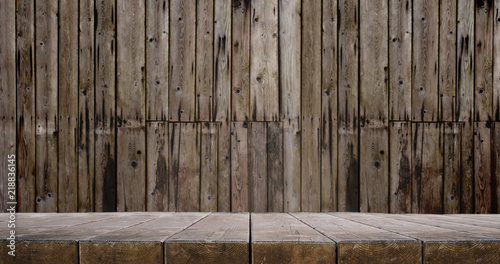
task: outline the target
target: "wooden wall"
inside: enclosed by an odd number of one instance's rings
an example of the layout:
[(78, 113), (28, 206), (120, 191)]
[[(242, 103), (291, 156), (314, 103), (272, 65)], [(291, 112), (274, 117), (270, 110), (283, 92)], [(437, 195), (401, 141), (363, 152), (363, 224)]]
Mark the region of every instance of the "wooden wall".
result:
[(442, 213), (497, 213), (500, 209), (500, 56), (493, 56), (500, 50), (500, 0), (217, 0), (46, 0), (13, 0), (0, 2), (0, 150), (2, 157), (0, 210), (5, 210), (7, 205), (6, 155), (17, 153), (18, 210), (25, 212), (121, 211), (335, 211)]

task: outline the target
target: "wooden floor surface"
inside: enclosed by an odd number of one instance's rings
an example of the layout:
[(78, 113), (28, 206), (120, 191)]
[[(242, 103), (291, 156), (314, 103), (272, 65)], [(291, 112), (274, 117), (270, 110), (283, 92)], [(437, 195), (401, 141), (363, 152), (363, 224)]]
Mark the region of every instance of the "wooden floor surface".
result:
[(134, 213), (16, 213), (16, 258), (8, 255), (7, 238), (10, 231), (7, 225), (9, 214), (0, 214), (0, 263), (215, 263), (448, 263), (500, 263), (500, 215), (439, 215), (340, 213), (167, 213)]

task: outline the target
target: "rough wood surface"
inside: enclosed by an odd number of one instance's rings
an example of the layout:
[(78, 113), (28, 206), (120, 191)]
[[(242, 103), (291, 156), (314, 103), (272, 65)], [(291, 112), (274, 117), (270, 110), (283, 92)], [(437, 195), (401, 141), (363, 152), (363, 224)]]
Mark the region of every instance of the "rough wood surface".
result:
[(267, 163), (267, 128), (265, 123), (261, 122), (249, 122), (247, 131), (248, 133), (248, 175), (249, 195), (248, 199), (249, 209), (250, 212), (267, 212), (267, 196), (268, 192)]
[(164, 122), (148, 122), (147, 125), (147, 165), (146, 180), (147, 184), (146, 197), (146, 211), (168, 211), (168, 179), (169, 144), (168, 123)]
[(492, 178), (491, 172), (492, 168), (491, 160), (492, 156), (491, 132), (492, 126), (491, 128), (492, 123), (488, 122), (474, 122), (474, 173), (475, 177), (474, 182), (475, 204), (474, 202), (475, 213), (491, 213), (491, 194), (492, 188), (491, 184)]
[(233, 1), (232, 10), (232, 50), (232, 84), (231, 101), (232, 103), (231, 110), (232, 108), (231, 121), (247, 121), (250, 117), (249, 109), (250, 105), (250, 23), (251, 25), (250, 17), (251, 11), (250, 0), (238, 0)]
[(475, 71), (474, 116), (474, 121), (491, 121), (493, 118), (493, 100), (494, 96), (493, 91), (493, 25), (494, 23), (493, 18), (494, 14), (493, 1), (489, 0), (481, 0), (476, 1), (475, 10), (475, 62)]
[(219, 135), (218, 130), (219, 126), (218, 123), (212, 123), (206, 122), (201, 125), (201, 158), (200, 191), (200, 211), (215, 212), (217, 211), (217, 196), (218, 192), (217, 185), (217, 166), (218, 162), (217, 151)]
[(492, 132), (492, 147), (493, 151), (492, 153), (493, 157), (492, 162), (493, 169), (492, 176), (492, 213), (500, 213), (500, 123), (495, 121), (494, 125), (494, 129)]
[(440, 2), (439, 13), (440, 20), (439, 27), (439, 84), (438, 120), (443, 121), (454, 121), (455, 113), (456, 94), (457, 90), (456, 87), (457, 45), (457, 35), (456, 31), (457, 27), (457, 0), (444, 0)]
[(462, 124), (460, 123), (455, 123), (449, 122), (444, 125), (444, 149), (443, 156), (444, 160), (443, 187), (443, 193), (444, 197), (443, 202), (443, 213), (460, 213), (460, 194), (461, 196), (460, 185), (461, 178), (460, 176), (461, 160)]
[(196, 74), (196, 81), (195, 85), (196, 89), (196, 102), (195, 106), (196, 120), (201, 121), (211, 121), (213, 118), (213, 68), (214, 66), (213, 61), (214, 57), (213, 53), (214, 43), (214, 34), (213, 30), (214, 24), (214, 0), (197, 0), (196, 3)]
[(284, 194), (283, 189), (284, 189), (283, 166), (283, 131), (282, 124), (278, 122), (269, 122), (267, 125), (267, 192), (267, 206), (266, 211), (271, 212), (284, 212)]
[(389, 152), (390, 159), (389, 163), (390, 179), (389, 178), (390, 186), (389, 194), (390, 200), (390, 206), (389, 213), (411, 213), (411, 206), (412, 192), (411, 194), (412, 180), (411, 176), (412, 174), (412, 152), (411, 129), (411, 122), (391, 122), (389, 126), (390, 128), (390, 154)]
[(240, 212), (249, 211), (249, 176), (248, 149), (248, 122), (233, 122), (231, 126), (231, 212)]

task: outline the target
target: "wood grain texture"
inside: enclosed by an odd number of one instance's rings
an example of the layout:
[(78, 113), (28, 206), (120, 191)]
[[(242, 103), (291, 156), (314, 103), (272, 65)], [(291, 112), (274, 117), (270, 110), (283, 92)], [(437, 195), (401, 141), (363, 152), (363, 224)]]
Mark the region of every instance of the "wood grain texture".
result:
[(493, 160), (492, 185), (492, 213), (500, 213), (500, 123), (495, 121), (494, 125), (494, 129), (492, 132), (492, 138)]
[(232, 10), (232, 31), (231, 35), (232, 47), (231, 51), (232, 67), (231, 65), (232, 78), (231, 117), (231, 121), (247, 121), (250, 117), (249, 109), (250, 105), (250, 23), (251, 25), (250, 17), (251, 11), (250, 0), (238, 0), (233, 1)]
[(248, 142), (247, 146), (248, 150), (248, 175), (249, 195), (248, 199), (249, 209), (250, 212), (266, 212), (268, 208), (267, 207), (268, 182), (267, 145), (267, 130), (266, 123), (262, 122), (249, 122), (248, 127)]
[(443, 150), (444, 145), (443, 138), (443, 125), (440, 123), (412, 123), (412, 142), (413, 146), (412, 151), (412, 213), (443, 213), (443, 174), (444, 173)]
[(338, 83), (337, 64), (338, 51), (337, 38), (338, 21), (337, 12), (337, 1), (324, 1), (322, 10), (323, 14), (323, 18), (322, 25), (323, 29), (322, 40), (322, 98), (321, 104), (322, 108), (321, 115), (322, 118), (321, 125), (321, 211), (337, 211), (337, 153), (337, 114), (338, 96), (337, 81)]
[(475, 10), (475, 71), (475, 82), (474, 103), (475, 107), (474, 112), (474, 121), (489, 121), (493, 119), (493, 64), (493, 18), (494, 14), (493, 1), (489, 0), (481, 0), (476, 1)]
[(117, 153), (117, 176), (116, 180), (117, 196), (117, 211), (143, 211), (146, 207), (145, 203), (146, 199), (145, 192), (146, 171), (145, 108), (145, 43), (144, 39), (145, 33), (145, 2), (131, 2), (122, 0), (117, 2), (117, 49), (117, 60), (116, 101), (117, 131), (116, 135)]
[(79, 68), (78, 115), (77, 138), (78, 158), (78, 210), (84, 212), (89, 212), (94, 211), (95, 163), (95, 139), (94, 135), (95, 129), (95, 30), (95, 5), (94, 1), (86, 0), (88, 1), (80, 1), (79, 11), (80, 9), (79, 24), (80, 31), (79, 38), (79, 53), (78, 58)]
[(219, 127), (219, 123), (212, 123), (206, 122), (201, 125), (201, 159), (200, 192), (200, 211), (213, 212), (217, 212), (217, 193), (218, 195), (217, 172), (218, 158), (217, 151), (219, 135), (218, 131)]
[(301, 151), (300, 134), (301, 130), (300, 126), (301, 104), (301, 0), (295, 0), (287, 1), (279, 0), (279, 52), (280, 68), (281, 107), (280, 111), (283, 124), (283, 164), (284, 186), (284, 207), (285, 211), (300, 211), (300, 199)]
[[(497, 56), (493, 56), (493, 74), (492, 78), (493, 90), (493, 107), (494, 121), (500, 121), (500, 64), (500, 60)], [(500, 16), (498, 12), (500, 11), (500, 1), (496, 0), (493, 2), (495, 10), (494, 9), (493, 28), (493, 37), (494, 35), (493, 44), (493, 54), (498, 54), (500, 51)]]
[(460, 178), (461, 159), (462, 125), (461, 123), (455, 123), (449, 122), (444, 125), (444, 151), (443, 155), (444, 159), (444, 166), (443, 193), (444, 197), (443, 204), (443, 213), (452, 213), (456, 214), (460, 213), (460, 194), (461, 196), (460, 186), (461, 176)]
[[(58, 79), (58, 2), (55, 0), (50, 0), (35, 5), (35, 45), (35, 57), (36, 65), (35, 70), (36, 76), (35, 80), (36, 84), (36, 134), (35, 138), (36, 156), (36, 210), (39, 212), (56, 212), (58, 209), (58, 153), (57, 155), (58, 147)], [(70, 145), (68, 152), (74, 152), (67, 155), (75, 156), (74, 138), (62, 136), (64, 140), (66, 137), (69, 141), (63, 143)], [(72, 183), (65, 185), (71, 188), (76, 184), (76, 178), (72, 174), (70, 179), (66, 179)], [(74, 137), (74, 132), (68, 130), (73, 130), (76, 126), (75, 120), (71, 120), (72, 123), (66, 132), (70, 132)], [(74, 74), (72, 76), (68, 76), (68, 80), (74, 85), (78, 75)], [(76, 197), (69, 196), (67, 201), (76, 205)], [(70, 119), (77, 118), (73, 114)], [(64, 181), (60, 186), (65, 186)], [(61, 211), (65, 209), (63, 204)], [(69, 207), (74, 210), (77, 207)], [(74, 166), (77, 164), (68, 164)]]
[(169, 149), (169, 172), (168, 193), (169, 211), (199, 211), (200, 207), (200, 167), (201, 127), (199, 123), (169, 123), (169, 133), (168, 137), (170, 142)]
[(214, 0), (197, 0), (196, 3), (196, 84), (196, 102), (195, 106), (196, 120), (201, 121), (209, 121), (213, 120), (213, 69), (214, 65), (213, 61), (214, 57), (213, 53), (214, 47), (214, 34), (213, 30), (214, 24)]
[(438, 1), (420, 0), (413, 1), (413, 31), (412, 54), (412, 104), (412, 121), (437, 121), (438, 117), (438, 73), (439, 25), (439, 5)]
[(439, 13), (440, 20), (439, 27), (439, 84), (438, 120), (443, 121), (454, 121), (455, 108), (457, 87), (456, 83), (457, 49), (457, 35), (456, 31), (457, 27), (457, 0), (445, 0), (440, 2)]
[(232, 122), (231, 125), (231, 212), (242, 212), (249, 211), (249, 165), (248, 160), (249, 156), (248, 151), (248, 122)]
[(96, 33), (95, 84), (95, 177), (95, 211), (99, 212), (108, 211), (116, 211), (116, 152), (115, 148), (116, 124), (116, 103), (115, 101), (116, 93), (116, 6), (114, 1), (97, 0), (96, 3)]
[(492, 123), (488, 122), (474, 122), (474, 174), (475, 178), (474, 182), (475, 204), (474, 202), (475, 213), (491, 213), (492, 208), (491, 205), (491, 198), (492, 185), (491, 187), (492, 176), (491, 172), (492, 168), (491, 160), (492, 156), (492, 145), (491, 136), (492, 136), (491, 127)]
[(278, 0), (253, 0), (251, 5), (252, 15), (251, 13), (250, 36), (250, 109), (252, 121), (279, 121), (280, 117), (280, 97), (279, 84), (278, 37)]
[(411, 63), (412, 57), (412, 16), (413, 8), (412, 1), (408, 0), (403, 1), (397, 0), (389, 0), (389, 65), (389, 116), (390, 120), (401, 121), (410, 121), (412, 110), (411, 105), (412, 87), (411, 89), (412, 81), (412, 67)]
[(170, 1), (170, 41), (169, 46), (170, 50), (169, 55), (169, 90), (168, 101), (169, 121), (195, 121), (195, 86), (196, 80), (195, 76), (196, 36), (196, 0), (189, 0), (187, 1)]
[(218, 144), (218, 148), (217, 152), (218, 156), (217, 173), (217, 187), (218, 211), (223, 212), (227, 212), (231, 211), (231, 190), (232, 186), (231, 181), (232, 178), (231, 173), (231, 142), (232, 138), (231, 133), (231, 127), (229, 122), (222, 122), (219, 127)]
[(321, 207), (321, 156), (320, 152), (321, 106), (321, 89), (321, 17), (317, 14), (321, 13), (321, 1), (313, 1), (306, 5), (303, 5), (302, 14), (302, 78), (301, 82), (302, 86), (301, 96), (302, 100), (301, 121), (301, 148), (302, 152), (301, 161), (301, 210), (308, 211), (320, 211)]
[(36, 118), (35, 113), (35, 56), (34, 15), (34, 1), (30, 0), (21, 0), (16, 2), (16, 10), (17, 14), (16, 19), (16, 52), (17, 56), (16, 79), (17, 84), (16, 99), (16, 120), (18, 181), (17, 182), (20, 190), (24, 190), (18, 195), (18, 207), (20, 211), (31, 212), (35, 211), (35, 199), (36, 194), (35, 189), (36, 176), (35, 159), (35, 139), (36, 127), (35, 122)]
[[(54, 202), (58, 204), (59, 212), (70, 212), (77, 211), (81, 200), (85, 200), (86, 187), (85, 174), (80, 179), (78, 176), (78, 137), (77, 132), (79, 124), (79, 74), (78, 70), (79, 66), (79, 39), (78, 35), (79, 21), (79, 4), (74, 1), (60, 1), (59, 20), (59, 30), (64, 33), (59, 35), (58, 82), (59, 91), (58, 94), (59, 105), (54, 107), (59, 108), (59, 124), (57, 144), (57, 151), (59, 155), (58, 166), (58, 200)], [(82, 196), (78, 195), (83, 190)], [(90, 204), (89, 201), (83, 204)]]
[(147, 151), (147, 165), (146, 180), (147, 184), (146, 197), (146, 211), (168, 211), (168, 189), (169, 153), (169, 137), (168, 123), (164, 122), (147, 122), (147, 141), (146, 145)]
[(284, 197), (283, 158), (283, 130), (282, 123), (278, 122), (269, 122), (267, 125), (267, 190), (267, 206), (266, 211), (271, 212), (284, 212)]
[[(8, 162), (0, 172), (0, 179), (4, 184), (0, 185), (0, 212), (7, 212), (8, 206), (7, 202), (12, 200), (8, 199), (9, 175), (12, 180), (16, 174), (8, 170), (16, 166), (16, 128), (16, 39), (16, 3), (12, 1), (0, 4), (0, 35), (3, 36), (0, 40), (0, 66), (1, 71), (0, 76), (0, 117), (2, 121), (0, 124), (0, 153), (3, 153), (4, 162)], [(8, 163), (9, 159), (13, 160), (12, 163)], [(13, 164), (10, 166), (7, 164)]]
[(390, 140), (390, 154), (389, 152), (390, 159), (389, 163), (390, 179), (389, 178), (390, 186), (389, 195), (390, 199), (389, 204), (390, 205), (389, 212), (392, 213), (411, 213), (411, 206), (412, 192), (411, 194), (412, 180), (411, 176), (412, 174), (412, 151), (411, 128), (411, 122), (391, 122), (389, 126)]
[(357, 2), (343, 0), (339, 2), (339, 8), (338, 15), (340, 16), (338, 33), (339, 37), (338, 41), (339, 45), (338, 94), (338, 168), (338, 211), (359, 211), (359, 160), (358, 145), (359, 105), (358, 101), (359, 75), (358, 69), (359, 65), (359, 39), (358, 35), (359, 25), (359, 7)]
[(146, 65), (146, 120), (160, 120), (164, 121), (168, 120), (168, 103), (169, 81), (168, 77), (169, 61), (169, 3), (167, 0), (146, 0)]

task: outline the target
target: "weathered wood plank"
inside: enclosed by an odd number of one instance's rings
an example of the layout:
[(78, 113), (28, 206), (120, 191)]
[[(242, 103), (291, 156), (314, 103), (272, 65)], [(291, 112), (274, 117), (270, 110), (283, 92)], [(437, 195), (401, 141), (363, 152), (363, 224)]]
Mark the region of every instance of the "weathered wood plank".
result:
[(412, 82), (411, 77), (412, 61), (412, 7), (413, 9), (412, 1), (408, 0), (403, 1), (397, 0), (390, 0), (389, 3), (389, 48), (389, 97), (389, 119), (397, 121), (410, 121), (412, 112), (411, 105), (411, 100), (412, 90), (411, 86)]
[(412, 121), (437, 121), (438, 117), (438, 75), (439, 23), (439, 1), (415, 0), (413, 3), (413, 30), (412, 67), (413, 71), (412, 80)]
[(147, 122), (147, 158), (146, 156), (147, 163), (147, 189), (146, 198), (147, 196), (146, 207), (147, 211), (168, 211), (168, 164), (169, 159), (168, 152), (169, 148), (168, 127), (168, 123), (164, 122)]
[(476, 1), (475, 10), (475, 85), (474, 103), (475, 107), (474, 112), (474, 121), (489, 121), (493, 119), (493, 100), (494, 96), (493, 91), (493, 25), (494, 23), (493, 18), (494, 14), (493, 1), (489, 0), (481, 0)]
[(495, 121), (494, 125), (494, 129), (492, 132), (492, 139), (493, 159), (492, 182), (492, 213), (500, 213), (500, 123)]
[(278, 56), (278, 0), (252, 0), (251, 8), (252, 12), (251, 17), (250, 36), (250, 103), (251, 121), (279, 121), (280, 117), (279, 110), (280, 96), (279, 85), (279, 74), (278, 69), (279, 65)]
[[(493, 88), (493, 107), (494, 121), (500, 121), (500, 58), (494, 55), (492, 64), (493, 70), (492, 82)], [(494, 37), (493, 42), (493, 54), (499, 54), (500, 50), (500, 16), (498, 12), (500, 11), (500, 1), (496, 0), (494, 2), (495, 11), (494, 9), (493, 32)]]
[(232, 101), (232, 116), (231, 121), (247, 121), (250, 117), (249, 109), (250, 105), (250, 23), (251, 25), (250, 16), (251, 11), (250, 8), (250, 0), (238, 0), (233, 1), (232, 20), (232, 57)]
[(240, 212), (249, 211), (249, 165), (248, 160), (249, 156), (248, 149), (248, 122), (232, 122), (231, 125), (231, 212)]
[(20, 0), (16, 2), (16, 43), (17, 64), (16, 71), (17, 88), (16, 95), (16, 115), (17, 155), (17, 162), (18, 188), (23, 191), (19, 193), (17, 202), (19, 211), (30, 212), (35, 212), (35, 183), (36, 179), (35, 174), (36, 170), (35, 165), (35, 135), (36, 131), (35, 120), (36, 120), (35, 113), (35, 47), (34, 24), (34, 0)]
[(165, 243), (165, 259), (167, 263), (184, 263), (188, 262), (201, 263), (244, 263), (248, 262), (250, 258), (249, 239), (250, 226), (248, 213), (234, 214), (214, 213), (169, 238)]
[(266, 123), (262, 122), (249, 122), (248, 130), (248, 175), (249, 195), (248, 199), (249, 209), (250, 212), (267, 212), (268, 190), (268, 183), (267, 172), (268, 168), (267, 151), (267, 136)]
[(441, 121), (454, 121), (457, 86), (456, 87), (457, 57), (457, 36), (456, 32), (457, 26), (457, 0), (444, 0), (440, 2), (439, 19), (440, 17), (439, 28), (439, 84), (438, 119)]
[[(36, 211), (41, 212), (56, 212), (58, 207), (58, 143), (58, 133), (61, 134), (63, 144), (72, 145), (68, 150), (67, 155), (75, 157), (75, 136), (74, 131), (69, 131), (76, 128), (76, 122), (72, 120), (64, 120), (72, 123), (68, 128), (69, 136), (58, 132), (58, 19), (58, 1), (52, 0), (35, 4), (35, 35), (36, 41), (35, 55), (36, 67), (35, 71), (36, 75), (36, 147)], [(77, 199), (70, 193), (68, 198), (62, 193), (61, 210), (76, 210)], [(72, 183), (60, 182), (61, 187), (76, 187), (76, 178), (72, 175), (67, 180)], [(77, 74), (65, 76), (75, 84)], [(75, 205), (65, 209), (65, 200), (69, 203), (74, 203)], [(72, 158), (69, 166), (76, 168)], [(76, 111), (69, 118), (75, 118)], [(77, 100), (72, 95), (73, 103)], [(75, 28), (77, 22), (73, 21)], [(61, 10), (67, 11), (66, 7)], [(68, 112), (70, 109), (63, 110)]]
[(169, 192), (168, 197), (169, 207), (169, 211), (199, 211), (200, 207), (200, 174), (201, 128), (199, 123), (169, 123), (169, 133), (168, 137), (170, 142), (169, 149), (169, 161), (168, 165), (169, 171), (169, 180), (168, 184)]
[(390, 122), (390, 144), (390, 154), (389, 152), (390, 160), (389, 164), (390, 178), (390, 189), (389, 193), (390, 197), (389, 204), (390, 206), (389, 213), (411, 213), (411, 191), (412, 181), (411, 177), (412, 169), (411, 165), (412, 159), (411, 130), (411, 126), (410, 122)]
[(338, 13), (339, 19), (339, 54), (338, 105), (338, 203), (338, 211), (359, 211), (359, 175), (358, 130), (358, 80), (359, 74), (358, 70), (359, 62), (358, 42), (359, 16), (358, 4), (354, 1), (343, 0), (339, 2), (339, 9)]
[(444, 145), (443, 138), (443, 125), (440, 123), (412, 123), (412, 142), (413, 146), (412, 151), (412, 213), (443, 213), (443, 175), (444, 171), (443, 152)]
[(219, 125), (218, 123), (205, 122), (201, 126), (201, 158), (200, 203), (200, 211), (217, 212), (217, 197), (218, 193), (217, 178), (217, 173), (218, 155), (217, 151), (219, 135), (218, 131)]
[(231, 69), (232, 61), (231, 52), (232, 34), (231, 30), (232, 26), (232, 9), (230, 1), (220, 0), (215, 0), (214, 15), (214, 83), (213, 112), (214, 120), (221, 122), (219, 129), (218, 152), (218, 163), (217, 167), (218, 173), (218, 184), (217, 188), (218, 192), (218, 211), (226, 212), (230, 212), (231, 190), (230, 176), (231, 170), (230, 160), (231, 140), (230, 134), (231, 102)]
[(475, 213), (491, 213), (492, 207), (491, 208), (492, 174), (492, 163), (491, 165), (492, 158), (491, 123), (489, 122), (474, 122), (474, 173), (475, 179), (474, 183), (475, 189), (475, 204), (474, 202)]
[[(13, 178), (17, 179), (15, 171), (20, 171), (16, 167), (16, 113), (16, 19), (16, 3), (13, 1), (8, 1), (0, 4), (0, 34), (2, 37), (0, 40), (0, 70), (0, 117), (2, 120), (0, 124), (0, 152), (2, 155), (4, 163), (3, 168), (0, 172), (0, 180), (3, 184), (0, 185), (0, 212), (6, 212), (9, 206), (7, 202), (14, 200), (8, 199), (9, 191), (9, 178)], [(10, 171), (11, 167), (15, 169), (14, 171)], [(20, 195), (16, 192), (16, 196)]]
[(195, 106), (196, 117), (198, 121), (211, 121), (213, 118), (213, 71), (214, 63), (213, 65), (214, 37), (213, 29), (214, 25), (214, 0), (197, 0), (196, 3), (196, 85), (196, 102)]
[(168, 98), (169, 102), (168, 107), (170, 121), (195, 121), (195, 79), (196, 21), (196, 0), (189, 0), (187, 1), (170, 1), (170, 27), (169, 78), (169, 93)]
[(284, 211), (300, 211), (300, 177), (301, 171), (300, 167), (301, 151), (300, 135), (301, 93), (301, 0), (279, 0), (279, 55), (280, 64), (279, 68), (280, 72), (281, 102), (281, 118), (283, 122), (283, 164), (284, 186)]
[(80, 1), (79, 41), (78, 72), (79, 79), (78, 106), (77, 146), (78, 150), (78, 210), (85, 212), (94, 211), (94, 185), (95, 177), (94, 171), (95, 167), (94, 162), (95, 153), (94, 148), (94, 142), (95, 121), (94, 117), (95, 109), (95, 77), (95, 38), (94, 38), (96, 18), (94, 17), (95, 5), (94, 1), (87, 0), (85, 1)]
[(145, 43), (144, 39), (145, 33), (145, 5), (144, 1), (132, 2), (120, 0), (117, 4), (117, 80), (116, 85), (117, 97), (116, 101), (117, 129), (117, 211), (143, 211), (146, 207), (145, 184), (146, 174), (145, 109)]
[(146, 97), (146, 120), (159, 120), (164, 121), (168, 120), (168, 87), (169, 81), (168, 77), (169, 41), (169, 2), (166, 0), (146, 0), (146, 45), (146, 84), (147, 88)]
[(302, 7), (302, 77), (301, 83), (302, 87), (301, 95), (302, 101), (301, 126), (301, 148), (302, 152), (301, 163), (301, 210), (306, 211), (321, 211), (321, 156), (320, 152), (321, 106), (321, 67), (321, 17), (320, 15), (322, 6), (320, 1), (313, 1)]
[(462, 123), (455, 123), (449, 122), (444, 125), (444, 151), (443, 155), (444, 159), (444, 169), (443, 190), (444, 194), (443, 207), (443, 213), (460, 213), (460, 198), (461, 194), (460, 186), (461, 176), (460, 178), (461, 158), (462, 126)]
[(473, 160), (474, 160), (473, 131), (474, 89), (470, 89), (474, 86), (474, 28), (474, 20), (475, 10), (473, 1), (459, 0), (457, 10), (457, 82), (457, 92), (456, 115), (457, 121), (464, 121), (464, 125), (462, 131), (461, 184), (461, 213), (472, 213), (474, 202), (473, 192), (474, 172)]
[(267, 125), (267, 190), (267, 212), (284, 212), (284, 194), (283, 189), (284, 189), (283, 166), (283, 130), (281, 122), (268, 122)]
[(252, 259), (253, 263), (335, 263), (336, 257), (336, 244), (331, 240), (309, 226), (288, 214), (281, 214), (270, 213), (266, 214), (251, 214), (251, 237)]
[(78, 206), (85, 198), (85, 190), (81, 198), (78, 194), (82, 191), (86, 189), (85, 175), (82, 175), (82, 182), (78, 176), (78, 136), (77, 132), (79, 129), (79, 72), (79, 38), (78, 34), (79, 28), (79, 4), (74, 1), (60, 1), (59, 20), (59, 30), (65, 34), (59, 34), (59, 46), (57, 52), (57, 46), (54, 50), (59, 56), (59, 68), (58, 75), (59, 94), (58, 92), (59, 105), (55, 105), (55, 112), (59, 107), (59, 128), (57, 134), (59, 138), (54, 143), (57, 147), (59, 158), (58, 163), (58, 205), (59, 212), (73, 212), (79, 210)]
[(338, 263), (368, 263), (375, 260), (382, 263), (421, 263), (422, 259), (420, 241), (398, 234), (344, 219), (326, 214), (302, 213), (297, 213), (292, 215), (337, 243), (337, 259)]
[(96, 41), (95, 78), (95, 183), (95, 204), (94, 209), (99, 212), (106, 211), (116, 211), (116, 152), (115, 148), (116, 122), (115, 102), (116, 90), (115, 83), (116, 65), (116, 7), (114, 1), (97, 0), (96, 3), (95, 18), (96, 22), (95, 43)]

